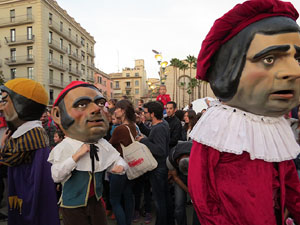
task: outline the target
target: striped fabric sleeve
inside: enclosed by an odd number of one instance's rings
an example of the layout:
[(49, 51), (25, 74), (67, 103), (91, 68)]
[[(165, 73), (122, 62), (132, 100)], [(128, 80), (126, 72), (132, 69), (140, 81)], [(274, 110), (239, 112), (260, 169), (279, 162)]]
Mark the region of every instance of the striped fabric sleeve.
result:
[(30, 130), (23, 135), (17, 138), (10, 138), (7, 143), (0, 151), (0, 163), (9, 166), (15, 166), (19, 165), (23, 163), (29, 163), (31, 162), (34, 155), (34, 152), (39, 149), (42, 149), (48, 146), (48, 138), (43, 128), (41, 128), (37, 127)]

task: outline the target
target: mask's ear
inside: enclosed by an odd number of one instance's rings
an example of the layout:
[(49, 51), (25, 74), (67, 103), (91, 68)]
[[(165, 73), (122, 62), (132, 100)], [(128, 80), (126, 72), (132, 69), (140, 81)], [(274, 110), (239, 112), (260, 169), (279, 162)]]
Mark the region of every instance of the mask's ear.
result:
[(51, 113), (52, 118), (56, 124), (59, 124), (57, 125), (61, 126), (61, 114), (60, 110), (58, 106), (56, 106), (52, 108)]

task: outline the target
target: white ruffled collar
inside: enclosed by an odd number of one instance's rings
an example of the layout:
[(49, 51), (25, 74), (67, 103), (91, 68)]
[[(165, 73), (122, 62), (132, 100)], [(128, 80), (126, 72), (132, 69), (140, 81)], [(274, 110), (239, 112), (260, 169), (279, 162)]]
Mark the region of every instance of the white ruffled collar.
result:
[(288, 123), (284, 117), (269, 117), (257, 115), (228, 106), (216, 101), (211, 103), (211, 105), (194, 127), (189, 136), (195, 141), (214, 148), (219, 151), (241, 155), (244, 151), (249, 153), (252, 160), (257, 159), (261, 159), (268, 162), (279, 162), (296, 158), (296, 157), (300, 152), (300, 147), (297, 143), (290, 127)]
[(21, 136), (30, 130), (34, 128), (38, 127), (42, 128), (42, 122), (38, 120), (33, 120), (35, 121), (28, 121), (23, 124), (19, 127), (17, 129), (12, 135), (12, 138), (17, 138)]

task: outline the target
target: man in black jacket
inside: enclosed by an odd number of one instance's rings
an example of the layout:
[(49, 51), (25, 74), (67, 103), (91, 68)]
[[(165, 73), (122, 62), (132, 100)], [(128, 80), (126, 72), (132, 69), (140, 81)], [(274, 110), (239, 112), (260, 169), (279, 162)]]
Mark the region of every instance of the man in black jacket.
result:
[[(150, 150), (156, 160), (157, 160), (158, 164), (157, 168), (149, 172), (149, 177), (152, 188), (153, 198), (154, 198), (157, 216), (155, 225), (171, 225), (175, 223), (172, 220), (172, 210), (168, 188), (168, 170), (166, 164), (166, 159), (168, 155), (169, 149), (169, 126), (167, 122), (163, 119), (163, 106), (158, 102), (149, 102), (144, 105), (144, 111), (146, 119), (152, 121), (152, 126), (148, 136), (149, 137), (139, 136), (136, 139), (147, 146)], [(138, 125), (141, 127), (142, 123)]]
[(170, 149), (177, 145), (178, 141), (179, 140), (181, 139), (182, 127), (180, 120), (175, 115), (176, 109), (177, 111), (177, 106), (175, 102), (173, 101), (169, 101), (166, 106), (167, 117), (164, 119), (168, 122), (170, 130), (170, 136), (169, 149)]

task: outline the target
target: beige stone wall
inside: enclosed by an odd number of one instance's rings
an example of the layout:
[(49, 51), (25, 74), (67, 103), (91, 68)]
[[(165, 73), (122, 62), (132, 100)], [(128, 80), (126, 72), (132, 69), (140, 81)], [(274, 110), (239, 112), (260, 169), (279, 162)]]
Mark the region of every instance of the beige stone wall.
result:
[[(125, 95), (136, 105), (139, 99), (143, 98), (147, 93), (147, 82), (146, 73), (144, 65), (144, 60), (142, 59), (138, 59), (140, 60), (135, 60), (135, 67), (133, 68), (124, 68), (121, 73), (116, 73), (110, 74), (111, 78), (113, 82), (113, 98), (120, 99), (121, 99), (121, 97)], [(119, 88), (115, 85), (119, 82)], [(130, 84), (129, 86), (126, 84)]]
[[(27, 46), (34, 46), (35, 42), (28, 44), (8, 45), (8, 43), (11, 43), (10, 32), (11, 29), (15, 29), (16, 33), (16, 42), (26, 39), (27, 31), (27, 27), (32, 26), (34, 31), (34, 21), (37, 19), (33, 16), (33, 20), (27, 20), (27, 7), (29, 7), (26, 1), (16, 1), (15, 3), (7, 4), (8, 1), (2, 1), (0, 4), (0, 46), (1, 44), (0, 51), (1, 69), (6, 81), (7, 80), (10, 79), (10, 69), (16, 68), (18, 76), (27, 76), (27, 67), (34, 67), (34, 64), (28, 64), (21, 66), (18, 64), (10, 66), (6, 65), (6, 61), (10, 58), (10, 49), (16, 48), (16, 60), (17, 62), (21, 60), (21, 58), (26, 57), (27, 53)], [(31, 1), (32, 11), (32, 16), (37, 12), (33, 11), (38, 7), (38, 1)], [(15, 9), (15, 19), (11, 23), (10, 14), (10, 10)], [(37, 49), (33, 48), (33, 53), (34, 55)]]
[[(16, 77), (27, 77), (27, 67), (33, 67), (34, 74), (33, 78), (44, 85), (50, 95), (50, 89), (54, 100), (61, 90), (72, 80), (81, 80), (94, 83), (94, 75), (95, 71), (94, 58), (95, 58), (94, 49), (95, 41), (93, 37), (83, 28), (64, 10), (53, 0), (38, 0), (22, 1), (8, 0), (6, 1), (0, 1), (0, 55), (1, 65), (0, 70), (2, 70), (6, 80), (11, 79), (11, 69), (16, 67)], [(10, 58), (10, 51), (12, 48), (16, 49), (17, 62), (9, 65), (5, 62)], [(7, 44), (5, 37), (10, 40), (10, 29), (16, 29), (16, 43), (11, 44)], [(33, 41), (27, 41), (27, 27), (31, 26), (34, 37)], [(33, 60), (26, 60), (27, 56), (27, 47), (32, 45)], [(63, 69), (51, 66), (56, 63), (60, 66), (60, 58), (61, 54), (63, 58)], [(27, 7), (32, 7), (32, 19), (28, 19), (27, 14)], [(10, 12), (13, 8), (15, 11), (15, 19), (11, 23)], [(49, 62), (49, 52), (50, 48), (53, 52), (53, 60), (51, 65)], [(49, 46), (49, 30), (53, 35), (53, 44)], [(53, 77), (50, 81), (49, 73), (49, 69), (53, 70)], [(63, 50), (60, 49), (60, 39), (63, 39)], [(49, 23), (49, 13), (52, 13), (52, 23)], [(66, 50), (71, 43), (71, 54)], [(83, 61), (81, 58), (81, 52), (84, 52), (85, 57)], [(84, 38), (84, 46), (81, 45), (81, 38)], [(62, 32), (60, 28), (61, 21), (63, 25)], [(61, 74), (63, 74), (63, 82), (61, 82)], [(78, 63), (78, 72), (76, 69), (76, 63)], [(19, 61), (20, 57), (26, 62)], [(73, 61), (69, 67), (69, 60)], [(78, 49), (78, 55), (76, 56), (76, 49)], [(81, 71), (83, 65), (85, 70)], [(71, 28), (71, 35), (68, 33)], [(78, 40), (76, 43), (76, 34)], [(19, 43), (18, 39), (23, 41)]]
[[(176, 72), (172, 66), (167, 66), (165, 70), (167, 76), (165, 84), (167, 89), (167, 92), (170, 96), (173, 101), (177, 102), (178, 108), (182, 108), (189, 104), (192, 100), (195, 100), (199, 98), (210, 97), (215, 97), (210, 87), (209, 83), (202, 81), (198, 83), (197, 87), (193, 89), (192, 94), (188, 94), (188, 84), (190, 81), (190, 77), (195, 79), (196, 75), (196, 69), (191, 68), (193, 69), (191, 71), (188, 67), (188, 69), (184, 71), (177, 69)], [(179, 83), (185, 83), (184, 87)]]

